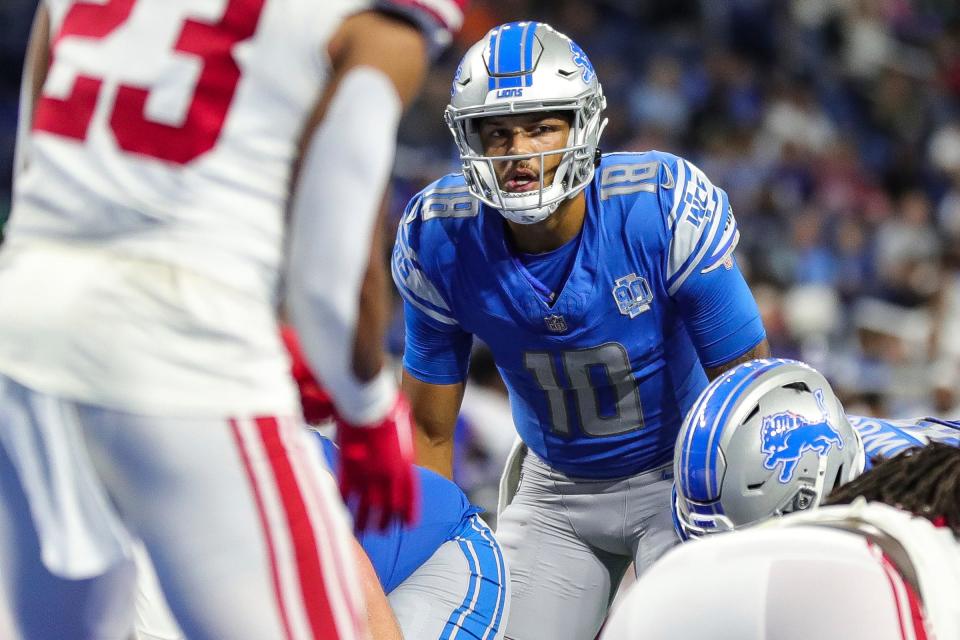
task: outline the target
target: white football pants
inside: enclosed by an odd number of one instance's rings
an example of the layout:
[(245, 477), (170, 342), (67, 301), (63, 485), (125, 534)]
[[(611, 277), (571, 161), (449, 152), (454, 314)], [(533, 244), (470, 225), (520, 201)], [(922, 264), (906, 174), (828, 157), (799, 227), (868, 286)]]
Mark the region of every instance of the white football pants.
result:
[(131, 557), (131, 539), (141, 538), (156, 567), (157, 576), (179, 625), (190, 640), (352, 640), (366, 637), (362, 598), (354, 567), (345, 512), (316, 447), (297, 420), (271, 418), (200, 419), (138, 416), (47, 396), (0, 375), (0, 576), (9, 598), (14, 620), (25, 640), (120, 640), (128, 637), (133, 623), (135, 569)]

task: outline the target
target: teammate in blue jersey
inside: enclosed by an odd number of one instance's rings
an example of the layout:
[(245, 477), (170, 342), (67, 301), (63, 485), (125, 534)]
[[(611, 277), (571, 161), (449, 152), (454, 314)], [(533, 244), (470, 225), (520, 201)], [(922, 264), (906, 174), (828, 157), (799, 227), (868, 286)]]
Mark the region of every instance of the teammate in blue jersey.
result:
[(497, 531), (510, 567), (513, 597), (506, 635), (514, 640), (593, 640), (622, 575), (632, 560), (639, 573), (676, 541), (670, 518), (670, 461), (681, 418), (710, 379), (740, 361), (768, 354), (759, 312), (732, 255), (739, 236), (726, 194), (688, 161), (663, 152), (599, 154), (605, 100), (589, 58), (574, 42), (541, 22), (517, 22), (496, 27), (466, 53), (456, 73), (446, 118), (459, 149), (463, 169), (428, 186), (410, 202), (399, 228), (392, 261), (394, 279), (405, 300), (406, 341), (403, 386), (414, 408), (419, 463), (451, 476), (453, 435), (474, 335), (488, 344), (509, 392), (516, 428), (529, 449), (519, 490), (503, 514)]
[(814, 508), (836, 487), (861, 475), (879, 460), (890, 458), (907, 450), (934, 442), (960, 447), (960, 423), (933, 418), (894, 421), (845, 414), (829, 383), (820, 373), (802, 362), (782, 359), (766, 359), (745, 363), (716, 379), (704, 391), (685, 420), (676, 444), (674, 467), (675, 478), (674, 511), (676, 529), (683, 539), (744, 527), (789, 512)]
[[(509, 604), (509, 585), (507, 570), (500, 547), (491, 531), (478, 515), (480, 509), (470, 504), (465, 494), (451, 481), (422, 467), (416, 467), (424, 510), (418, 524), (412, 527), (393, 522), (384, 532), (357, 532), (358, 540), (369, 558), (398, 622), (405, 639), (444, 640), (455, 637), (496, 640), (503, 639)], [(335, 473), (339, 465), (339, 453), (333, 442), (316, 433), (329, 463)]]

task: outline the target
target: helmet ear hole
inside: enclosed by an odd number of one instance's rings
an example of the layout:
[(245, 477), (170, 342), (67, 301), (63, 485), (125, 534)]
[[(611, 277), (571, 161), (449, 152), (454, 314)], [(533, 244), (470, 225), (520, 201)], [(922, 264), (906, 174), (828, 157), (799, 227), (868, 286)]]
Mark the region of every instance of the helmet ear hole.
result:
[(823, 496), (821, 496), (821, 500), (825, 499), (830, 493), (838, 488), (842, 483), (842, 479), (844, 476), (844, 464), (840, 464), (838, 468), (836, 475), (831, 485), (829, 490), (825, 492)]

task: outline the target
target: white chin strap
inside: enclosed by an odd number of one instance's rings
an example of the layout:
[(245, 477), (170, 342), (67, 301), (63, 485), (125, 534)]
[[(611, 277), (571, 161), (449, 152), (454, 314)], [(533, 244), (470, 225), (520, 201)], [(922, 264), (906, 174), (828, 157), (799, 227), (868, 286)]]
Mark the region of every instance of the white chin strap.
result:
[[(556, 211), (561, 201), (539, 207), (535, 205), (541, 200), (539, 191), (527, 194), (503, 194), (504, 200), (511, 204), (516, 204), (515, 208), (498, 209), (499, 213), (508, 220), (520, 224), (534, 224), (543, 221)], [(553, 190), (553, 184), (544, 191), (545, 200), (548, 192)], [(524, 205), (533, 207), (527, 209)]]

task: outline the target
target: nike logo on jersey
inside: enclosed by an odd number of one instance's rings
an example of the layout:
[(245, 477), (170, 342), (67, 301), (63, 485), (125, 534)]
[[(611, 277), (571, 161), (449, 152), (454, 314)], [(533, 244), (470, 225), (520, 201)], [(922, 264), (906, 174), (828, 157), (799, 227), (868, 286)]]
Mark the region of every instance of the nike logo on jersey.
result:
[(668, 190), (675, 188), (675, 179), (672, 171), (668, 163), (661, 163), (665, 174), (666, 179), (660, 184), (661, 187)]

